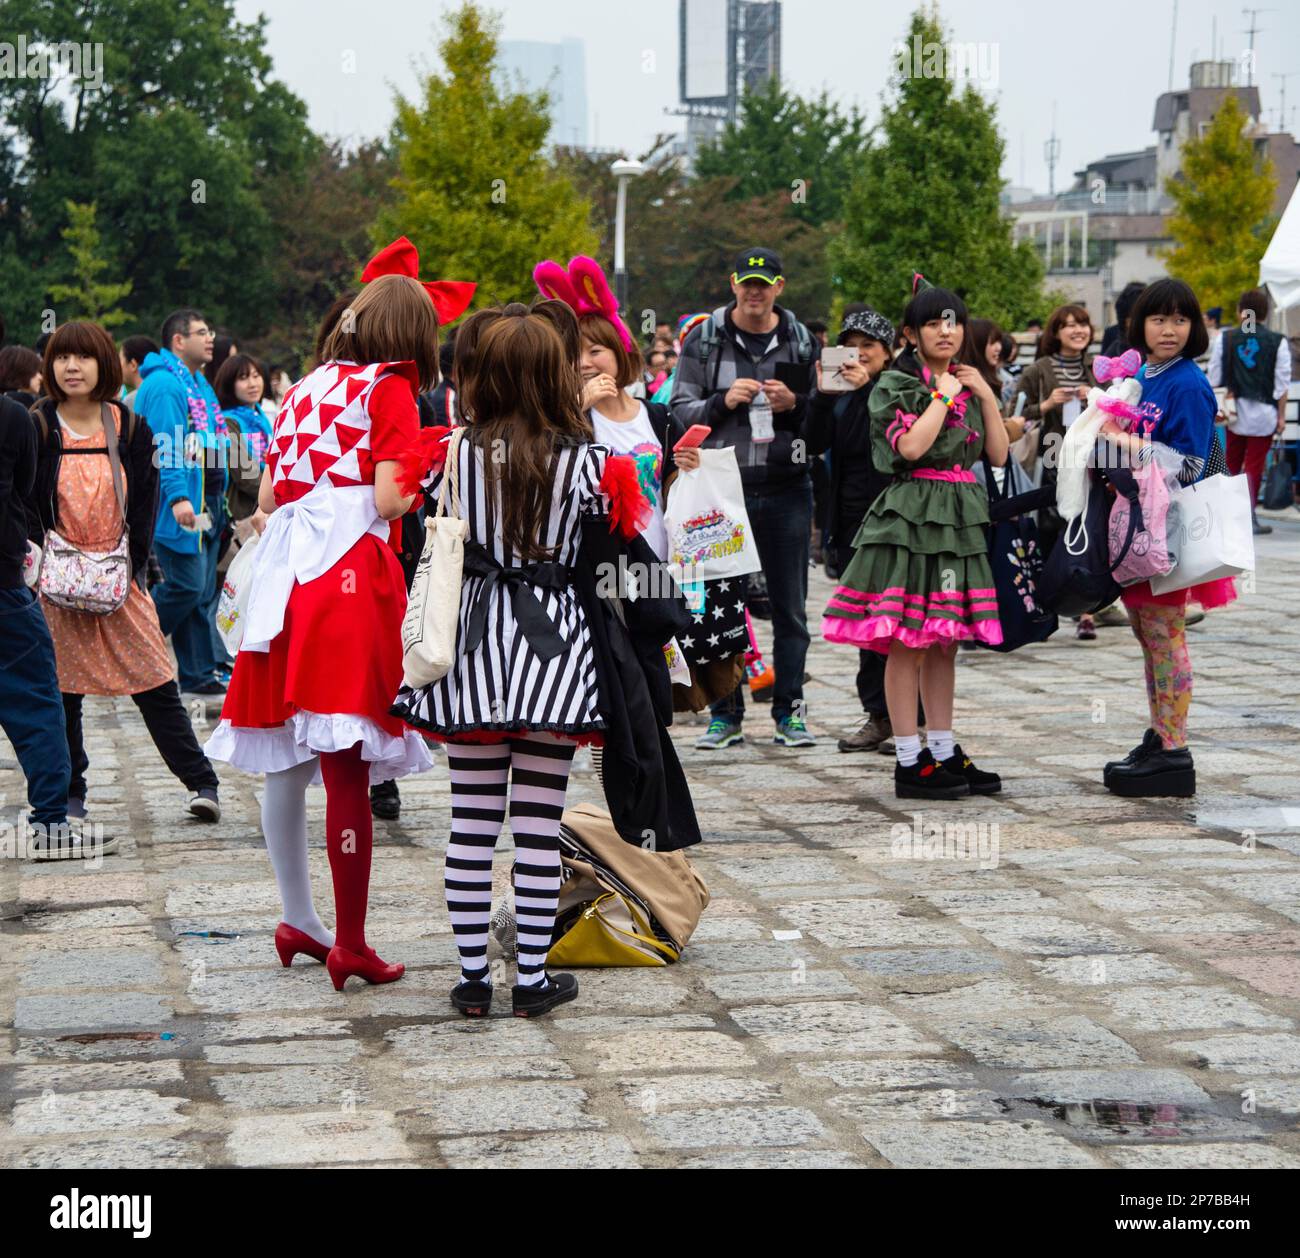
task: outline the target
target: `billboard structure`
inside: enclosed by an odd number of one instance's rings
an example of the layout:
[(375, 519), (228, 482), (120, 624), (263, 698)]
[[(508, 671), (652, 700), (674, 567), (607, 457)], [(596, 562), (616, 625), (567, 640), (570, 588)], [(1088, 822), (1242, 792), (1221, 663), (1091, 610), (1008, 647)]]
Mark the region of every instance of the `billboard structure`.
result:
[(724, 123), (735, 122), (742, 93), (780, 75), (781, 0), (679, 0), (679, 108), (674, 112), (687, 117), (687, 155), (691, 159), (699, 146), (713, 139)]

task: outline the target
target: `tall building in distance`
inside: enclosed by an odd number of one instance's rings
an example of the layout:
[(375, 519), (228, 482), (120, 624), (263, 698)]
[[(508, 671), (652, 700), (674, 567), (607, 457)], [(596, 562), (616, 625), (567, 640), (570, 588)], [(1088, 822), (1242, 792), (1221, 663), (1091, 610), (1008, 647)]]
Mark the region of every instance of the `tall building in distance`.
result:
[(685, 155), (689, 165), (700, 147), (713, 141), (727, 122), (735, 122), (743, 93), (780, 76), (781, 0), (679, 0), (679, 109), (675, 112), (686, 117)]
[(588, 110), (585, 63), (585, 46), (582, 39), (567, 37), (556, 43), (504, 39), (500, 45), (499, 64), (505, 83), (514, 88), (522, 87), (531, 92), (546, 90), (550, 97), (551, 130), (547, 141), (552, 145), (582, 148), (588, 147)]

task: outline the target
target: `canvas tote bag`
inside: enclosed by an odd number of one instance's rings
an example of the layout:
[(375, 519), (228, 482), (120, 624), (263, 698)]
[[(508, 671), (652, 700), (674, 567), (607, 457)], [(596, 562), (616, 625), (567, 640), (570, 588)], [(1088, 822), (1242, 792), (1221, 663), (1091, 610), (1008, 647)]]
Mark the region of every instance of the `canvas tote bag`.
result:
[[(424, 546), (415, 572), (402, 625), (404, 683), (414, 689), (442, 679), (451, 668), (456, 647), (463, 575), (464, 546), (469, 523), (460, 517), (459, 478), (459, 447), (466, 430), (457, 427), (448, 441), (445, 468), (434, 515), (426, 520)], [(451, 491), (451, 515), (446, 512), (448, 487)]]

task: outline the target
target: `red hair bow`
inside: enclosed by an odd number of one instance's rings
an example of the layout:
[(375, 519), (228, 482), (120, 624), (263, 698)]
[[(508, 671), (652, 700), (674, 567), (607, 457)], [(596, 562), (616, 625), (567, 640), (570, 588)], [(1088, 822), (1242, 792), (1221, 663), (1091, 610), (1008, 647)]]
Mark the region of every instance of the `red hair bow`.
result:
[[(367, 264), (361, 276), (362, 284), (386, 275), (403, 275), (418, 280), (419, 258), (416, 248), (407, 237), (402, 236), (377, 253)], [(459, 317), (468, 308), (477, 286), (472, 282), (438, 280), (421, 283), (431, 298), (440, 324), (446, 324)]]

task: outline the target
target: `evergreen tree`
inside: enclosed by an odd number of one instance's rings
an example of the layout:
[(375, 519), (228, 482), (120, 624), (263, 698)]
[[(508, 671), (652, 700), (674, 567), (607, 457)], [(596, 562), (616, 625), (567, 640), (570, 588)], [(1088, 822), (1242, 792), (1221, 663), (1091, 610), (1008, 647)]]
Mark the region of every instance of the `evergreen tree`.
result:
[(1260, 261), (1276, 223), (1271, 211), (1276, 189), (1275, 170), (1267, 156), (1257, 157), (1252, 141), (1244, 129), (1246, 119), (1234, 94), (1226, 97), (1203, 136), (1188, 140), (1183, 148), (1180, 174), (1165, 185), (1176, 207), (1167, 224), (1174, 245), (1163, 253), (1171, 272), (1192, 285), (1204, 307), (1220, 306), (1233, 311), (1242, 292), (1257, 285)]
[(546, 92), (527, 94), (503, 85), (496, 69), (499, 24), (468, 2), (447, 18), (448, 32), (440, 47), (444, 72), (425, 77), (419, 102), (399, 98), (392, 142), (398, 169), (395, 202), (379, 214), (371, 237), (378, 246), (404, 233), (418, 247), (425, 276), (478, 281), (477, 306), (537, 297), (531, 273), (536, 262), (548, 257), (567, 263), (571, 255), (594, 252), (598, 238), (588, 223), (590, 206), (543, 153), (550, 125)]
[(70, 201), (65, 204), (70, 224), (61, 234), (67, 244), (71, 262), (71, 283), (55, 283), (50, 289), (59, 323), (75, 320), (87, 320), (111, 328), (127, 321), (130, 316), (115, 304), (130, 294), (133, 286), (130, 280), (115, 284), (102, 282), (99, 275), (110, 266), (101, 249), (101, 237), (96, 222), (97, 207), (94, 203), (84, 204)]
[(1042, 265), (1031, 242), (1012, 243), (1010, 221), (1003, 215), (999, 199), (1003, 143), (996, 128), (995, 108), (968, 81), (959, 93), (943, 68), (944, 31), (938, 20), (919, 10), (912, 15), (906, 46), (895, 53), (895, 73), (875, 139), (860, 158), (845, 204), (844, 231), (831, 242), (830, 254), (836, 292), (842, 300), (864, 300), (895, 320), (909, 297), (914, 270), (961, 295), (974, 315), (991, 318), (1006, 326), (1017, 326), (1041, 308)]

